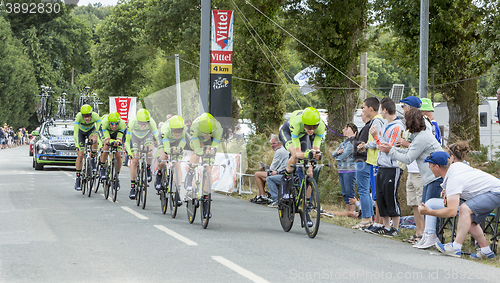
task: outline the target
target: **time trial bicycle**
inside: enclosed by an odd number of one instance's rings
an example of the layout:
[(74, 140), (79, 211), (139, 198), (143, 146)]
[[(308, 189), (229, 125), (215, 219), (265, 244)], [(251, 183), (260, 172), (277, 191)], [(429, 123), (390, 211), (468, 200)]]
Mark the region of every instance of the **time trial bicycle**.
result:
[(182, 148), (171, 148), (171, 151), (167, 160), (160, 160), (160, 162), (166, 162), (166, 166), (162, 170), (161, 188), (159, 192), (160, 196), (161, 205), (162, 213), (165, 215), (169, 207), (172, 218), (175, 218), (177, 214), (177, 208), (182, 205), (180, 198), (179, 192), (180, 186), (180, 182), (178, 178), (178, 173), (175, 164), (179, 162), (182, 162), (178, 159), (183, 157)]

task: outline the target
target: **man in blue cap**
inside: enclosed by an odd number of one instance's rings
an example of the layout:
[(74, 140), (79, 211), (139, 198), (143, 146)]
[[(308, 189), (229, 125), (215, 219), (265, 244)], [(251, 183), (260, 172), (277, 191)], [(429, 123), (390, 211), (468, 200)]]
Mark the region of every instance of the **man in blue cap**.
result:
[[(460, 257), (462, 245), (468, 232), (476, 239), (481, 249), (475, 254), (470, 255), (471, 258), (494, 258), (495, 254), (491, 250), (487, 242), (482, 229), (479, 224), (488, 216), (490, 212), (500, 206), (500, 180), (495, 177), (480, 170), (471, 167), (461, 162), (457, 162), (450, 164), (449, 160), (450, 156), (447, 152), (440, 151), (431, 153), (424, 161), (429, 163), (429, 167), (435, 176), (440, 176), (444, 178), (442, 185), (445, 192), (444, 208), (431, 210), (423, 202), (418, 208), (421, 214), (439, 217), (443, 218), (454, 217), (459, 209), (459, 216), (457, 234), (454, 242), (445, 244), (437, 242), (435, 246), (443, 254), (455, 257)], [(466, 200), (460, 206), (460, 199)]]
[(420, 98), (415, 96), (409, 96), (399, 101), (402, 103), (403, 103), (403, 111), (404, 109), (404, 108), (409, 106), (412, 107), (416, 108), (420, 108), (422, 104), (422, 102)]

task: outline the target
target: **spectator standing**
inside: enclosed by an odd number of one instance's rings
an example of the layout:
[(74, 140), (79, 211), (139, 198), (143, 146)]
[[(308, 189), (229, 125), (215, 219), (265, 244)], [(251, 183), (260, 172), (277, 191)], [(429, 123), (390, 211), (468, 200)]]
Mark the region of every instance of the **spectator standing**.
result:
[[(372, 223), (373, 210), (372, 197), (370, 197), (370, 176), (371, 168), (368, 162), (368, 155), (366, 151), (365, 145), (368, 141), (370, 137), (369, 132), (370, 127), (374, 124), (378, 124), (383, 121), (377, 117), (377, 122), (373, 119), (378, 115), (379, 101), (376, 97), (369, 97), (363, 102), (362, 111), (362, 118), (365, 123), (365, 125), (359, 133), (354, 143), (355, 147), (355, 151), (353, 151), (353, 157), (356, 164), (356, 176), (357, 188), (361, 206), (361, 215), (362, 219), (360, 223), (352, 227), (354, 229), (362, 229), (370, 227)], [(369, 162), (374, 162), (373, 160)]]
[[(398, 148), (383, 144), (379, 148), (382, 152), (386, 152), (389, 156), (406, 164), (409, 164), (416, 160), (416, 163), (418, 167), (424, 187), (436, 182), (441, 183), (441, 179), (435, 176), (424, 162), (425, 159), (431, 152), (442, 151), (441, 147), (430, 131), (426, 130), (426, 128), (423, 116), (420, 110), (416, 108), (412, 108), (405, 112), (406, 125), (411, 135), (411, 143), (408, 143), (408, 148)], [(419, 192), (415, 192), (408, 197), (411, 199), (416, 198)], [(417, 245), (422, 244), (425, 240), (425, 233), (424, 235)], [(415, 206), (413, 210), (418, 210)], [(418, 228), (422, 228), (421, 223)], [(421, 198), (419, 202), (423, 202)], [(411, 204), (414, 204), (413, 200)]]
[(438, 123), (437, 122), (434, 118), (433, 116), (434, 108), (430, 99), (426, 98), (421, 98), (422, 104), (420, 108), (420, 109), (425, 119), (430, 123), (431, 123), (432, 127), (431, 129), (437, 141), (442, 145), (442, 139), (441, 134)]
[(355, 211), (356, 206), (350, 204), (349, 200), (355, 197), (354, 187), (355, 183), (356, 166), (354, 162), (353, 155), (353, 141), (358, 133), (357, 126), (352, 123), (348, 123), (343, 130), (343, 134), (346, 138), (338, 147), (332, 154), (332, 155), (337, 162), (337, 166), (340, 185), (342, 194), (346, 207), (346, 211)]
[(4, 144), (5, 136), (3, 129), (4, 128), (0, 128), (0, 149), (3, 149)]
[[(277, 204), (278, 198), (278, 186), (281, 180), (284, 169), (285, 170), (289, 157), (289, 153), (282, 145), (277, 135), (272, 134), (270, 140), (271, 147), (275, 151), (272, 163), (270, 166), (269, 171), (259, 171), (255, 173), (254, 177), (259, 191), (257, 195), (252, 202), (259, 204), (266, 204), (270, 201)], [(264, 189), (266, 182), (267, 181), (272, 200), (268, 200), (267, 196)]]
[[(401, 168), (397, 165), (397, 160), (384, 151), (379, 151), (377, 158), (378, 172), (376, 177), (377, 195), (377, 204), (384, 228), (380, 227), (376, 232), (385, 236), (393, 237), (399, 235), (399, 222), (401, 213), (398, 199), (398, 188), (400, 179), (402, 172)], [(389, 98), (384, 98), (381, 102), (381, 115), (387, 122), (382, 133), (379, 135), (378, 129), (373, 126), (370, 129), (370, 133), (374, 138), (375, 142), (379, 146), (383, 145), (392, 147), (405, 128), (403, 122), (396, 115), (396, 106), (393, 100)], [(392, 228), (390, 223), (392, 217)]]

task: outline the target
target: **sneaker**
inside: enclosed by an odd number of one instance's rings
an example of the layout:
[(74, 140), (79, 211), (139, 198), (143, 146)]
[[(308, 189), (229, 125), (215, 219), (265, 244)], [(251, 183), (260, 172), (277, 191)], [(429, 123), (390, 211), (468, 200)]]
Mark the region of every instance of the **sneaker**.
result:
[(436, 234), (428, 234), (425, 240), (425, 242), (421, 243), (417, 248), (421, 249), (425, 249), (429, 248), (433, 246), (437, 243), (440, 242)]
[(159, 192), (161, 188), (161, 180), (162, 176), (161, 175), (157, 175), (155, 181), (155, 188), (157, 191), (157, 195), (159, 195)]
[(97, 172), (97, 169), (95, 159), (94, 157), (91, 157), (90, 162), (91, 169), (93, 172)]
[(76, 191), (80, 191), (82, 190), (81, 188), (81, 184), (80, 177), (77, 177), (76, 180), (75, 185), (75, 189)]
[(422, 236), (421, 240), (416, 243), (412, 245), (412, 247), (417, 248), (424, 243), (425, 243), (426, 239), (428, 236), (427, 232), (426, 234), (425, 232)]
[(255, 203), (257, 200), (259, 196), (260, 195), (256, 195), (255, 197), (249, 200), (250, 202)]
[(129, 198), (132, 200), (134, 200), (136, 196), (135, 188), (131, 188), (130, 195), (129, 193)]
[(484, 253), (480, 250), (475, 254), (471, 254), (470, 257), (470, 258), (475, 259), (482, 259), (486, 258), (493, 259), (495, 256), (494, 252)]
[(152, 181), (152, 173), (150, 168), (147, 168), (147, 181), (148, 183)]
[(306, 223), (308, 227), (312, 227), (313, 226), (313, 222), (308, 213), (306, 213)]
[(256, 201), (255, 203), (258, 204), (268, 204), (268, 200), (267, 196), (259, 196)]
[(278, 206), (278, 202), (276, 201), (277, 202), (272, 202), (272, 203), (268, 205), (268, 207), (275, 208)]
[(379, 234), (379, 229), (380, 231), (383, 227), (384, 229), (386, 228), (382, 225), (377, 223), (375, 223), (364, 229), (363, 228), (359, 229), (361, 230), (368, 233), (373, 234)]
[(102, 166), (100, 168), (99, 176), (101, 180), (104, 180), (106, 178), (105, 173), (105, 168), (106, 167)]
[(391, 227), (391, 229), (389, 231), (385, 229), (383, 230), (385, 230), (385, 234), (382, 234), (383, 236), (388, 237), (394, 237), (399, 235), (399, 230), (393, 227)]
[(449, 256), (461, 258), (461, 250), (458, 250), (458, 251), (453, 248), (452, 243), (443, 244), (439, 242), (438, 241), (435, 245), (436, 248), (442, 253)]

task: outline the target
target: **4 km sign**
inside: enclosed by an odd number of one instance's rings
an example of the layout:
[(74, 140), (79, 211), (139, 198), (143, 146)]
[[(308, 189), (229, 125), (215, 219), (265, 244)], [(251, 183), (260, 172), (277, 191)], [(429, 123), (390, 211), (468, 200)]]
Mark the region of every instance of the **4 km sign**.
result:
[(232, 10), (212, 10), (211, 37), (210, 75), (210, 113), (216, 117), (225, 129), (230, 127), (231, 107), (232, 66), (233, 52), (233, 26), (234, 14)]

